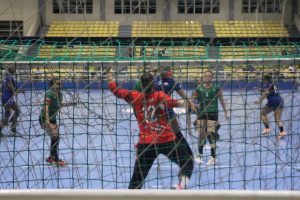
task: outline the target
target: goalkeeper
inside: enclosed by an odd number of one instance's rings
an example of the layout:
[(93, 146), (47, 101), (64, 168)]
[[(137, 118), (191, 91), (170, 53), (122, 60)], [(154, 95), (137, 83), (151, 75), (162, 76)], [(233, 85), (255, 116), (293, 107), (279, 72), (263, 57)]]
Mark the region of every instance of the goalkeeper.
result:
[(141, 78), (141, 85), (144, 92), (140, 92), (133, 90), (121, 89), (117, 87), (117, 85), (113, 80), (110, 68), (107, 72), (107, 77), (109, 84), (109, 88), (116, 97), (121, 98), (128, 102), (133, 108), (137, 118), (138, 124), (140, 130), (137, 148), (137, 157), (135, 163), (132, 177), (128, 189), (141, 189), (152, 165), (159, 154), (163, 154), (180, 167), (179, 176), (179, 183), (176, 188), (178, 189), (182, 189), (186, 188), (193, 171), (193, 156), (189, 150), (189, 147), (185, 140), (181, 141), (176, 140), (176, 135), (172, 130), (171, 126), (165, 112), (167, 108), (183, 106), (186, 102), (183, 100), (175, 100), (171, 98), (162, 91), (155, 91), (153, 88), (153, 81), (154, 77), (151, 73), (147, 72), (144, 73)]
[[(160, 70), (160, 76), (155, 76), (154, 79), (153, 84), (154, 90), (159, 91), (164, 91), (166, 94), (171, 96), (175, 90), (178, 93), (182, 99), (186, 99), (189, 103), (191, 106), (191, 110), (196, 113), (196, 108), (194, 104), (191, 100), (189, 100), (181, 84), (177, 82), (173, 79), (173, 71), (171, 67), (169, 66), (165, 66), (167, 67), (162, 67)], [(166, 114), (166, 115), (170, 122), (172, 127), (172, 130), (175, 132), (177, 139), (186, 143), (186, 140), (182, 134), (176, 115), (173, 109), (169, 108), (167, 113)], [(142, 90), (141, 83), (142, 82), (138, 81), (135, 86), (134, 89), (141, 92)], [(155, 69), (151, 71), (156, 74), (157, 69)], [(188, 150), (190, 151), (192, 155), (192, 151), (189, 146)]]

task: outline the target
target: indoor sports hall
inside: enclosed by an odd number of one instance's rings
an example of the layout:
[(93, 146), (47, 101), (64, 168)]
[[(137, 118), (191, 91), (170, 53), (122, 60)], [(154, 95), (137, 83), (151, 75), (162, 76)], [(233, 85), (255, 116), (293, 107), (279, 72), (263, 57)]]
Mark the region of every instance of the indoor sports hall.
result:
[[(300, 0), (101, 0), (0, 0), (0, 44), (1, 94), (2, 102), (0, 130), (0, 197), (11, 199), (60, 198), (116, 199), (121, 198), (178, 198), (197, 199), (201, 198), (222, 199), (232, 198), (245, 199), (297, 199), (300, 195), (300, 82)], [(180, 167), (161, 154), (156, 158), (142, 183), (141, 191), (127, 189), (132, 182), (135, 163), (140, 158), (141, 124), (134, 106), (136, 102), (127, 96), (116, 97), (116, 90), (146, 95), (147, 89), (137, 90), (137, 84), (148, 73), (160, 79), (165, 88), (169, 84), (162, 81), (167, 70), (169, 80), (174, 79), (174, 93), (161, 92), (169, 97), (186, 102), (183, 106), (174, 108), (180, 131), (192, 152), (191, 158), (193, 169), (184, 186), (178, 187), (183, 181)], [(214, 113), (220, 126), (209, 133), (210, 126), (203, 130), (211, 135), (203, 139), (203, 132), (199, 133), (201, 113), (208, 109), (210, 102), (203, 108), (201, 102), (210, 95), (205, 88), (208, 82), (219, 89), (213, 98), (217, 108)], [(270, 107), (271, 93), (282, 100), (279, 107)], [(184, 99), (175, 87), (179, 87), (187, 95)], [(144, 111), (144, 124), (151, 123), (147, 119), (148, 114)], [(188, 101), (197, 106), (197, 111), (192, 110)], [(111, 90), (112, 82), (117, 83), (117, 89)], [(160, 108), (166, 101), (161, 101), (154, 111)], [(46, 113), (56, 109), (52, 117)], [(211, 73), (211, 81), (207, 80), (207, 73)], [(155, 145), (154, 152), (160, 152), (159, 147)], [(141, 105), (152, 100), (145, 98)], [(206, 97), (199, 95), (205, 89)], [(170, 112), (164, 106), (161, 112)], [(173, 125), (170, 119), (165, 127)], [(156, 83), (151, 83), (154, 89)]]

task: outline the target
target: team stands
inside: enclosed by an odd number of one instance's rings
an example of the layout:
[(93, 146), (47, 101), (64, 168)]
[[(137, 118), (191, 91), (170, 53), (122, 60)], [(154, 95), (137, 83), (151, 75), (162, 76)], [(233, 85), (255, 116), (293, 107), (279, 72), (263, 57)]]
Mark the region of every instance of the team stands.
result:
[(67, 65), (61, 65), (58, 67), (57, 65), (47, 66), (32, 66), (30, 69), (30, 74), (33, 81), (41, 81), (48, 80), (53, 77), (58, 78), (65, 81), (76, 81), (87, 80), (93, 76), (96, 72), (96, 70), (94, 66), (90, 66), (80, 65), (81, 64), (71, 67)]
[(287, 30), (281, 22), (277, 21), (215, 21), (214, 24), (215, 29), (217, 38), (218, 37), (289, 37), (288, 32)]
[(117, 37), (119, 33), (119, 22), (117, 21), (53, 21), (50, 26), (50, 27), (46, 36), (49, 37)]
[(287, 80), (291, 79), (296, 80), (299, 75), (300, 71), (299, 70), (300, 66), (298, 65), (282, 66), (278, 66), (278, 68), (274, 68), (269, 66), (259, 65), (254, 66), (250, 65), (242, 65), (238, 67), (227, 66), (223, 66), (223, 71), (219, 71), (224, 75), (224, 80), (249, 80), (247, 81), (256, 80), (260, 80), (263, 74), (270, 74), (274, 77), (276, 77), (276, 81), (283, 80)]
[(220, 58), (225, 59), (251, 58), (272, 57), (290, 56), (297, 55), (299, 55), (299, 46), (293, 45), (284, 45), (280, 46), (278, 45), (272, 46), (274, 45), (262, 46), (258, 45), (250, 46), (244, 45), (246, 46), (222, 46), (219, 48)]
[(68, 59), (74, 59), (89, 58), (93, 59), (104, 58), (110, 58), (115, 57), (116, 53), (116, 47), (114, 46), (99, 46), (95, 45), (91, 46), (87, 45), (62, 46), (52, 45), (41, 45), (40, 50), (39, 48), (38, 58), (55, 59), (63, 58)]
[(202, 27), (199, 21), (134, 21), (132, 27), (132, 31), (131, 33), (132, 37), (155, 37), (159, 38), (164, 37), (188, 37), (190, 38), (201, 37), (205, 36), (203, 34)]
[[(183, 65), (179, 66), (173, 66), (173, 74), (174, 78), (179, 81), (188, 80), (190, 81), (191, 80), (193, 81), (201, 79), (204, 73), (204, 72), (210, 67), (205, 65), (200, 67), (195, 65), (196, 66), (190, 66)], [(128, 80), (137, 80), (143, 74), (144, 70), (145, 70), (143, 66), (128, 66), (126, 72), (117, 72), (121, 74), (120, 76), (122, 76), (122, 74), (126, 74)]]
[(151, 58), (151, 57), (156, 58), (158, 57), (163, 59), (166, 58), (176, 58), (174, 59), (191, 58), (204, 59), (208, 57), (207, 54), (207, 47), (205, 46), (158, 46), (154, 47), (150, 46), (146, 47), (138, 46), (135, 49), (135, 56), (136, 58), (140, 58), (144, 57)]

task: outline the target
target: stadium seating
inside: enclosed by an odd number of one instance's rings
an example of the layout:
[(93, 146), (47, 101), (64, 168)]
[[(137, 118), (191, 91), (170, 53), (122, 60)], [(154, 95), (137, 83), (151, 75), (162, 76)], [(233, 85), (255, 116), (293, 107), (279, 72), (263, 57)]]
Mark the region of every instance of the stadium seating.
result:
[(277, 21), (215, 21), (214, 23), (214, 27), (216, 32), (216, 36), (219, 37), (287, 37), (289, 36), (287, 30), (281, 22)]
[(219, 48), (220, 58), (224, 59), (228, 59), (249, 58), (253, 58), (270, 57), (274, 57), (274, 58), (283, 56), (288, 55), (292, 55), (294, 54), (294, 50), (298, 48), (298, 47), (290, 45), (291, 46), (284, 46), (286, 45), (278, 46), (271, 46), (273, 45), (266, 46), (262, 46), (256, 45), (254, 46), (222, 46)]
[(119, 22), (117, 21), (53, 21), (50, 26), (50, 27), (46, 36), (49, 37), (117, 37), (119, 33)]
[(155, 47), (151, 46), (143, 48), (144, 47), (138, 46), (135, 49), (135, 57), (137, 58), (144, 57), (144, 56), (148, 58), (151, 57), (157, 58), (158, 57), (162, 59), (165, 58), (173, 58), (177, 59), (186, 58), (204, 59), (207, 58), (207, 50), (206, 52), (207, 47), (205, 46), (161, 46)]
[(78, 45), (72, 46), (64, 46), (60, 47), (55, 45), (41, 45), (37, 58), (79, 58), (77, 59), (83, 58), (96, 58), (94, 59), (100, 58), (115, 57), (116, 51), (116, 47), (114, 46), (95, 46), (97, 45), (91, 46)]
[(73, 81), (76, 79), (81, 80), (89, 77), (89, 73), (90, 74), (97, 72), (93, 66), (89, 66), (89, 70), (85, 69), (85, 67), (81, 66), (74, 67), (66, 66), (55, 67), (51, 66), (53, 67), (35, 67), (31, 68), (31, 73), (30, 73), (33, 78), (33, 80), (41, 81), (46, 79), (47, 81), (50, 78), (54, 77), (59, 78), (66, 81), (69, 80)]
[(203, 37), (203, 33), (201, 25), (199, 21), (134, 21), (132, 27), (132, 31), (131, 33), (132, 37), (158, 37), (156, 38), (163, 37), (188, 37), (190, 38)]

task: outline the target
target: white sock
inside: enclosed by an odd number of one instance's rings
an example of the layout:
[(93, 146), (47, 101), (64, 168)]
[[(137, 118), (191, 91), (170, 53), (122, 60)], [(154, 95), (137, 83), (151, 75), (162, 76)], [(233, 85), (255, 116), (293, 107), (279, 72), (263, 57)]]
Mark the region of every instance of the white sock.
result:
[(186, 188), (189, 182), (189, 178), (186, 176), (181, 176), (180, 179), (180, 183), (183, 188)]

